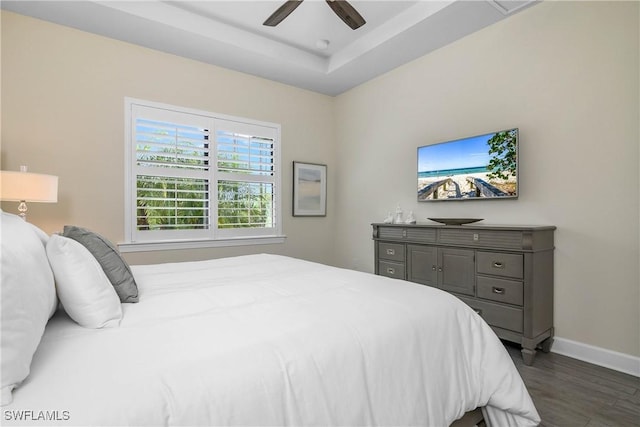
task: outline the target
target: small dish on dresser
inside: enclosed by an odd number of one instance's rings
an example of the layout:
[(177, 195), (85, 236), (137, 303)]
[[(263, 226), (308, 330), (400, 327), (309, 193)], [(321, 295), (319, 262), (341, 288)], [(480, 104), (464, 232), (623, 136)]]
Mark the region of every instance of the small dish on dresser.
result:
[(461, 225), (473, 223), (478, 222), (483, 220), (484, 219), (474, 218), (428, 218), (429, 220), (447, 225)]

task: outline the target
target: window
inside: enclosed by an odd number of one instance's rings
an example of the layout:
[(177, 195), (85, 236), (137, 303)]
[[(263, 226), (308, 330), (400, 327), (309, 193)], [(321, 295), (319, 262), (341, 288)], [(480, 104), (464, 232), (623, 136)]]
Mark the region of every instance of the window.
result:
[(147, 250), (160, 244), (167, 248), (282, 242), (280, 198), (279, 125), (126, 98), (125, 102), (126, 136), (126, 162), (125, 221), (127, 242), (120, 247), (126, 251), (141, 245)]

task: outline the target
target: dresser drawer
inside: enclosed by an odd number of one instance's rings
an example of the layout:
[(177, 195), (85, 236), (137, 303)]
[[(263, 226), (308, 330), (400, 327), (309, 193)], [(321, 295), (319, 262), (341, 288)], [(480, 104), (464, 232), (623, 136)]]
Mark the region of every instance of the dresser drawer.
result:
[(406, 238), (407, 241), (421, 243), (436, 243), (437, 239), (436, 229), (422, 228), (407, 228), (405, 232)]
[(523, 254), (517, 254), (477, 251), (477, 273), (522, 279), (524, 266), (523, 263)]
[(523, 331), (523, 310), (520, 308), (512, 307), (464, 297), (458, 297), (478, 313), (489, 325), (504, 329), (510, 330), (515, 332), (522, 333)]
[(477, 276), (476, 281), (477, 290), (476, 291), (476, 295), (480, 298), (511, 304), (522, 306), (523, 304), (523, 282), (483, 276)]
[(377, 229), (377, 236), (373, 236), (381, 239), (398, 240), (402, 240), (406, 233), (404, 227), (384, 226), (378, 226)]
[(491, 230), (473, 229), (451, 228), (443, 228), (439, 230), (439, 243), (471, 247), (492, 247), (504, 249), (523, 249), (523, 234), (521, 231), (507, 230)]
[(378, 261), (378, 274), (384, 276), (400, 279), (405, 279), (405, 265), (402, 263), (391, 262), (385, 261)]
[(380, 242), (379, 245), (379, 253), (378, 255), (380, 259), (393, 261), (404, 262), (405, 260), (405, 248), (404, 244), (399, 244)]

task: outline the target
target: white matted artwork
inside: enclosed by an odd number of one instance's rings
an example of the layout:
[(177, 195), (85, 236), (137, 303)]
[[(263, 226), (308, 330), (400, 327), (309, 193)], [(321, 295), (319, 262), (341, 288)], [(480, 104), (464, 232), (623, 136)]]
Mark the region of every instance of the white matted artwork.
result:
[(298, 162), (293, 161), (293, 216), (326, 216), (327, 169), (327, 165)]

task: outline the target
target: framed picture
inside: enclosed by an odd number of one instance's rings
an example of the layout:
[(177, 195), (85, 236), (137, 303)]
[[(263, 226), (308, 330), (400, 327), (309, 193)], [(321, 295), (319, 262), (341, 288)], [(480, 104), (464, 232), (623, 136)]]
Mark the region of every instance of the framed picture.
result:
[(327, 169), (326, 165), (299, 162), (293, 161), (293, 216), (326, 216)]

